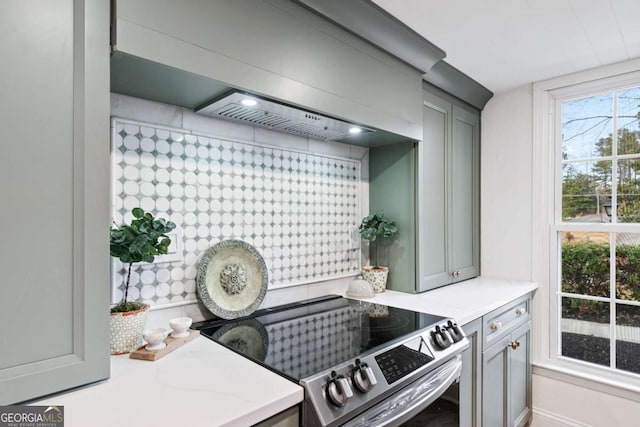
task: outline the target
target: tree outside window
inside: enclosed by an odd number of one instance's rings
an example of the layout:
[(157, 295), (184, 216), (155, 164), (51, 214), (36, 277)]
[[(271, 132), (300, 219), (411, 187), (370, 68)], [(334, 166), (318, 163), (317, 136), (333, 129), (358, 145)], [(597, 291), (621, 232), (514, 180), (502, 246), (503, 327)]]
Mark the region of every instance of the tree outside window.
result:
[(562, 102), (561, 158), (559, 164), (562, 175), (560, 186), (561, 217), (558, 227), (560, 266), (559, 303), (561, 308), (559, 322), (561, 333), (559, 355), (612, 368), (640, 374), (640, 274), (640, 227), (632, 227), (640, 224), (640, 87), (636, 87)]

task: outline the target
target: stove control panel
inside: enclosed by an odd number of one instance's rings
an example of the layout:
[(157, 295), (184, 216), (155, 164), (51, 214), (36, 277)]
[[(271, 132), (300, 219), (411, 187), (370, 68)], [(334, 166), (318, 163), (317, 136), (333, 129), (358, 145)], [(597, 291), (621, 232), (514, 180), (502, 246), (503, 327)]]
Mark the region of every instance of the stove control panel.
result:
[(434, 360), (434, 358), (426, 343), (422, 337), (418, 337), (381, 354), (375, 356), (375, 360), (380, 368), (384, 377), (388, 384), (392, 384), (416, 370)]

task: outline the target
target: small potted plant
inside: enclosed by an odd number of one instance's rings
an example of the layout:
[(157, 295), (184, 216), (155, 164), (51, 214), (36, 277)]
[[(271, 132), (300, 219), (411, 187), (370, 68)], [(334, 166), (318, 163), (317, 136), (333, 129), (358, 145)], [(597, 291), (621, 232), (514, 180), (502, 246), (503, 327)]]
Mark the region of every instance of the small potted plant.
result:
[(166, 254), (171, 241), (166, 234), (175, 228), (175, 223), (161, 219), (155, 219), (151, 213), (144, 212), (140, 207), (132, 210), (133, 219), (129, 225), (123, 224), (118, 227), (110, 227), (110, 254), (124, 263), (128, 263), (128, 272), (124, 283), (123, 298), (120, 302), (111, 306), (110, 315), (110, 348), (111, 354), (124, 354), (142, 345), (142, 336), (146, 321), (146, 314), (150, 306), (137, 301), (129, 302), (128, 297), (131, 271), (134, 263), (139, 262), (153, 262), (156, 255)]
[(379, 244), (381, 240), (389, 240), (397, 234), (398, 229), (394, 221), (389, 220), (381, 213), (375, 213), (364, 217), (358, 229), (362, 238), (369, 241), (373, 249), (375, 265), (371, 266), (363, 267), (363, 276), (373, 287), (375, 292), (380, 293), (385, 291), (389, 271), (388, 267), (380, 266), (378, 262), (378, 254)]

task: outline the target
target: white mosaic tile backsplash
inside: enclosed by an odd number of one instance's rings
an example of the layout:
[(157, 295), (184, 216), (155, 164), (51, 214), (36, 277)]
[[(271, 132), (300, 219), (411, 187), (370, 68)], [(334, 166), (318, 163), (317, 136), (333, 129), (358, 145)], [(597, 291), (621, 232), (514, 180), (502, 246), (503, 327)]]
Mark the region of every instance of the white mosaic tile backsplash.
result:
[[(354, 230), (361, 217), (360, 190), (361, 161), (303, 152), (281, 147), (269, 147), (227, 138), (219, 138), (122, 119), (114, 119), (112, 126), (112, 217), (116, 224), (131, 220), (130, 210), (137, 206), (176, 223), (178, 228), (172, 239), (177, 243), (172, 254), (151, 265), (142, 263), (133, 270), (131, 276), (130, 299), (143, 301), (157, 306), (196, 300), (195, 281), (198, 259), (212, 245), (226, 238), (240, 239), (252, 244), (262, 254), (269, 269), (270, 288), (300, 283), (308, 283), (358, 273), (360, 265), (359, 237), (354, 240)], [(122, 298), (122, 286), (125, 269), (118, 261), (113, 261), (114, 302)]]

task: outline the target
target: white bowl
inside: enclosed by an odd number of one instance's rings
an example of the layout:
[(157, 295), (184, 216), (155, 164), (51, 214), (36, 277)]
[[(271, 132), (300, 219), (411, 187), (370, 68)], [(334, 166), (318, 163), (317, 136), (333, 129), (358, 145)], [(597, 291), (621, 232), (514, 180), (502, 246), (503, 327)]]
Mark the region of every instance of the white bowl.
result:
[(164, 342), (168, 335), (169, 330), (164, 328), (155, 328), (157, 329), (145, 330), (143, 336), (144, 340), (148, 343), (145, 349), (153, 351), (162, 349), (167, 346)]
[(181, 338), (189, 336), (188, 328), (192, 325), (192, 319), (188, 317), (182, 317), (178, 318), (170, 319), (169, 323), (173, 331), (171, 336), (175, 338)]
[(345, 295), (352, 298), (372, 298), (376, 295), (372, 286), (368, 281), (364, 280), (360, 274), (352, 281)]

